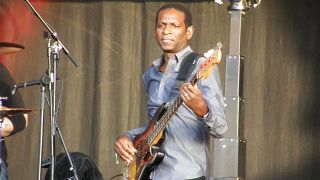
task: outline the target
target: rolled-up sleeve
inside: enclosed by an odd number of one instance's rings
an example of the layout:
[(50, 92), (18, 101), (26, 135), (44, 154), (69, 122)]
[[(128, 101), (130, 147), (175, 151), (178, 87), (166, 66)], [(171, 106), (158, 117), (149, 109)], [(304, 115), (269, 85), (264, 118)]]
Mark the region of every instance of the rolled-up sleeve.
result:
[(138, 135), (143, 133), (146, 129), (148, 125), (147, 124), (143, 126), (132, 130), (130, 130), (126, 132), (125, 133), (126, 137), (127, 136), (133, 141)]
[(201, 90), (208, 106), (209, 111), (207, 116), (203, 118), (199, 118), (209, 130), (211, 135), (215, 136), (216, 137), (223, 137), (223, 135), (227, 130), (228, 128), (225, 116), (225, 105), (224, 100), (221, 89), (220, 78), (218, 68), (216, 65), (207, 79), (201, 79), (199, 82), (199, 87)]

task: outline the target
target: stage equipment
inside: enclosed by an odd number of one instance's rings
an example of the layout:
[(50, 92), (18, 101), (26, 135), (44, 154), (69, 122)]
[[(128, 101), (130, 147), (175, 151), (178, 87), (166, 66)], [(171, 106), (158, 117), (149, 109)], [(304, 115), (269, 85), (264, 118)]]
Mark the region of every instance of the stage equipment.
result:
[(246, 140), (244, 139), (243, 112), (244, 108), (243, 89), (243, 77), (244, 59), (240, 54), (241, 32), (241, 22), (242, 18), (251, 6), (255, 7), (262, 2), (259, 0), (230, 0), (230, 5), (228, 9), (231, 15), (230, 32), (229, 53), (226, 57), (225, 93), (226, 113), (226, 117), (228, 124), (228, 130), (224, 138), (214, 140), (214, 151), (213, 174), (213, 180), (232, 180), (245, 179), (245, 170), (246, 148)]
[(261, 2), (261, 0), (230, 0), (230, 4), (231, 3), (229, 7), (228, 6), (228, 10), (233, 11), (247, 11), (249, 8), (254, 7), (254, 8), (258, 6)]
[[(92, 159), (88, 156), (82, 153), (78, 152), (71, 152), (70, 154), (77, 168), (79, 179), (84, 180), (103, 180), (103, 177), (100, 171)], [(57, 155), (56, 160), (56, 168), (55, 179), (60, 180), (71, 180), (73, 175), (68, 169), (69, 165), (69, 162), (66, 154), (65, 153), (61, 153)], [(49, 180), (50, 176), (50, 171), (47, 171), (46, 175), (44, 179), (45, 180)]]
[[(243, 10), (251, 8), (249, 7), (254, 7), (254, 8), (258, 6), (261, 2), (261, 0), (228, 0), (232, 3), (231, 4), (228, 9), (231, 10)], [(215, 2), (219, 4), (223, 4), (223, 0), (214, 0)]]
[[(26, 114), (30, 112), (35, 111), (34, 109), (18, 108), (9, 108), (2, 105), (2, 101), (9, 99), (6, 97), (0, 97), (0, 141), (4, 141), (1, 135), (3, 125), (2, 127), (2, 123), (3, 123), (5, 117), (7, 117), (20, 114)], [(1, 156), (1, 152), (2, 146), (1, 148), (2, 143), (0, 142), (0, 158), (2, 158)], [(0, 162), (0, 167), (3, 162), (1, 160)], [(1, 167), (0, 169), (0, 175), (1, 173)]]
[(20, 51), (24, 49), (25, 49), (24, 46), (18, 44), (7, 42), (0, 42), (0, 55), (8, 54), (13, 53), (19, 52)]
[(47, 74), (46, 74), (42, 76), (40, 80), (35, 80), (21, 83), (14, 85), (14, 87), (11, 92), (12, 95), (14, 95), (17, 89), (22, 88), (23, 88), (36, 85), (42, 85), (44, 86), (50, 83), (50, 79)]
[(31, 112), (36, 110), (34, 109), (18, 108), (10, 108), (2, 106), (1, 105), (0, 103), (0, 119), (6, 117), (15, 115), (20, 114), (25, 114)]
[(70, 162), (71, 167), (70, 170), (73, 171), (74, 177), (77, 180), (78, 180), (76, 169), (65, 144), (59, 126), (58, 128), (57, 120), (58, 108), (56, 101), (57, 74), (57, 65), (60, 58), (59, 51), (63, 50), (64, 53), (73, 64), (78, 67), (77, 63), (72, 58), (69, 51), (58, 38), (58, 34), (39, 14), (28, 0), (24, 0), (25, 4), (30, 11), (38, 18), (48, 31), (44, 33), (44, 37), (47, 41), (48, 71), (47, 69), (49, 79), (50, 79), (49, 83), (40, 83), (41, 87), (40, 112), (40, 130), (39, 151), (38, 168), (37, 179), (40, 180), (41, 176), (41, 166), (43, 146), (43, 137), (44, 115), (44, 111), (45, 93), (47, 89), (49, 94), (50, 120), (50, 148), (51, 156), (50, 154), (51, 166), (51, 170), (50, 174), (51, 180), (54, 180), (55, 158), (55, 147), (56, 133), (58, 133), (59, 137)]
[[(1, 140), (0, 145), (0, 158), (2, 158), (1, 154), (2, 155), (1, 149), (2, 151), (2, 145), (1, 147), (2, 143), (2, 139), (3, 139), (1, 135), (2, 133), (2, 128), (3, 124), (2, 124), (4, 120), (4, 116), (5, 118), (4, 114), (2, 118), (2, 115), (0, 115), (0, 142)], [(2, 102), (3, 100), (7, 100), (7, 97), (0, 97), (0, 108), (4, 107), (2, 106)], [(2, 164), (2, 162), (3, 164), (2, 159), (0, 159), (0, 173), (1, 175)]]

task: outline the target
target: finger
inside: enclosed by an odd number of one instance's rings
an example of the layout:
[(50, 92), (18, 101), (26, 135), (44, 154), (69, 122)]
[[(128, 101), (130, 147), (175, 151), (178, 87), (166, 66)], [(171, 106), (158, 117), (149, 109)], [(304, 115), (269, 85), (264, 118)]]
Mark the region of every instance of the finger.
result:
[(199, 96), (201, 93), (202, 95), (202, 93), (198, 87), (197, 85), (193, 86), (188, 86), (188, 93), (193, 96)]
[(197, 95), (195, 90), (194, 90), (192, 86), (190, 88), (188, 84), (186, 84), (181, 90), (181, 94), (183, 95), (185, 99), (189, 100), (193, 98), (193, 97)]
[(184, 95), (184, 96), (186, 100), (190, 100), (191, 98), (191, 93), (190, 95), (187, 91)]
[(190, 82), (186, 82), (181, 85), (181, 89), (187, 89), (189, 85), (190, 86), (191, 85)]
[(197, 90), (199, 90), (197, 82), (193, 87)]
[(125, 148), (126, 151), (132, 155), (134, 155), (137, 150), (134, 148), (132, 144), (127, 144), (127, 146)]
[(186, 89), (185, 84), (183, 84), (180, 89), (180, 96), (182, 97), (186, 95)]
[(181, 97), (184, 103), (185, 101), (186, 105), (187, 103), (191, 98), (189, 94), (187, 93), (183, 93), (182, 92)]
[(186, 100), (185, 94), (187, 94), (185, 92), (181, 91), (180, 94), (181, 99), (185, 102)]
[(122, 160), (129, 162), (133, 159), (133, 156), (131, 155), (131, 151), (128, 147), (127, 145), (122, 145), (122, 144), (117, 142), (116, 145), (115, 150), (119, 155)]
[(134, 146), (133, 145), (129, 144), (128, 147), (130, 148), (132, 156), (133, 155), (138, 151), (134, 148)]
[(184, 85), (183, 90), (190, 94), (191, 93), (197, 92), (196, 91), (196, 90), (195, 86), (194, 86), (189, 83), (185, 83), (185, 87)]
[(124, 154), (120, 154), (120, 158), (124, 161), (128, 163), (130, 163), (133, 159), (133, 157), (130, 157), (129, 155), (129, 157)]
[(184, 95), (185, 95), (190, 91), (188, 85), (186, 84), (183, 85), (185, 86), (182, 86), (181, 90), (183, 94)]
[(132, 141), (131, 141), (126, 138), (122, 139), (121, 139), (116, 143), (120, 143), (117, 145), (119, 145), (123, 148), (121, 149), (126, 149), (124, 150), (131, 154), (133, 154), (137, 151), (136, 150), (133, 145)]
[(120, 153), (118, 153), (120, 157), (123, 161), (125, 161), (129, 163), (133, 160), (133, 156), (131, 156), (128, 152), (124, 151), (120, 151)]
[(133, 148), (128, 147), (130, 146), (128, 145), (127, 145), (123, 147), (123, 148), (128, 155), (128, 156), (132, 157), (132, 154), (133, 156), (135, 151), (131, 149)]
[(190, 83), (184, 83), (181, 87), (180, 91), (180, 95), (181, 95), (183, 101), (185, 102), (191, 100), (195, 95), (193, 91), (191, 90), (192, 86)]
[(197, 85), (198, 84), (191, 85), (193, 84), (189, 83), (188, 82), (187, 87), (189, 90), (193, 90), (196, 89)]

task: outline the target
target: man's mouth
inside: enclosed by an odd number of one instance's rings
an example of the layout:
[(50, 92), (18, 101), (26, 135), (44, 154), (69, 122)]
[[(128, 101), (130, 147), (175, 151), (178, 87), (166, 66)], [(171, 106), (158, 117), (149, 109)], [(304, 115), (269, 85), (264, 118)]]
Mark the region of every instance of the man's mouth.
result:
[(162, 42), (167, 43), (173, 42), (173, 40), (171, 39), (161, 39)]

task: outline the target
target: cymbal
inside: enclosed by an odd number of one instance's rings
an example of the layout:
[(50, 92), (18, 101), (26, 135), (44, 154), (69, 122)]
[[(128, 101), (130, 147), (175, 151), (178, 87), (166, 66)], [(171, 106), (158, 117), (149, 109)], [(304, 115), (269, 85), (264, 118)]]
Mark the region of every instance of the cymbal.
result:
[(14, 53), (18, 52), (24, 49), (25, 49), (24, 46), (18, 44), (7, 42), (0, 42), (0, 55)]
[(14, 115), (21, 114), (25, 114), (36, 110), (33, 109), (19, 108), (9, 108), (4, 106), (0, 106), (0, 118), (1, 118)]

